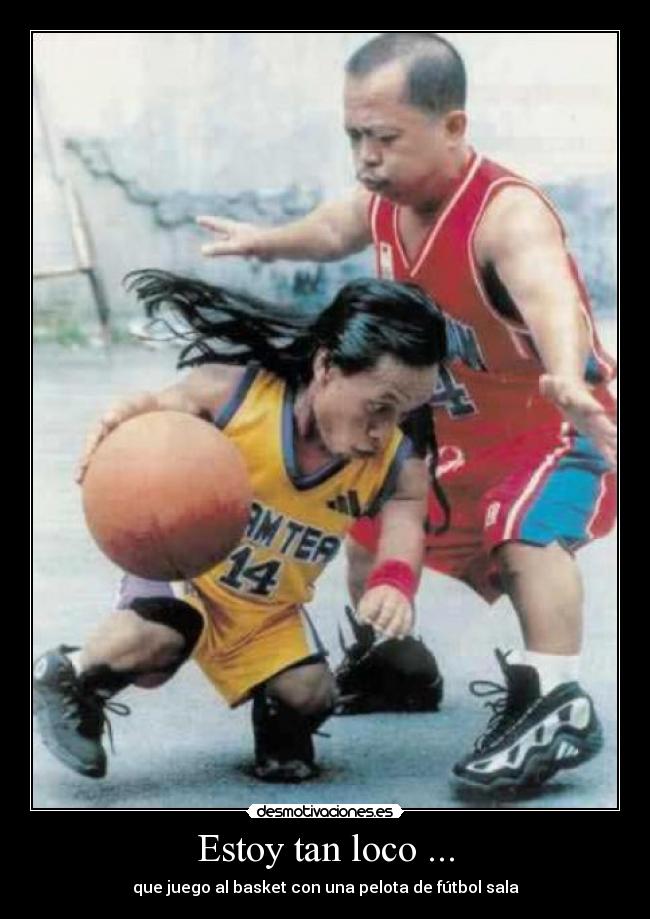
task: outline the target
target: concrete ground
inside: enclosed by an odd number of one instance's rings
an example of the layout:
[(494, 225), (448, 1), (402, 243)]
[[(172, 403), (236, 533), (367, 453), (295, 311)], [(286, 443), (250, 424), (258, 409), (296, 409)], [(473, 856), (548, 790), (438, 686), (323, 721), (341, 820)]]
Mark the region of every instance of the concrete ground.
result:
[[(535, 793), (486, 797), (456, 792), (448, 782), (452, 763), (469, 749), (490, 713), (467, 690), (468, 681), (478, 679), (501, 680), (492, 649), (519, 646), (517, 624), (506, 600), (490, 609), (464, 585), (427, 572), (419, 596), (418, 631), (436, 653), (446, 681), (444, 706), (438, 714), (369, 716), (331, 719), (323, 729), (331, 736), (316, 739), (325, 774), (317, 781), (301, 786), (269, 786), (249, 778), (242, 768), (252, 754), (249, 706), (230, 712), (194, 665), (189, 663), (173, 681), (156, 691), (129, 689), (119, 697), (133, 708), (130, 718), (112, 718), (116, 753), (110, 756), (109, 776), (102, 780), (85, 779), (66, 769), (45, 750), (35, 734), (33, 753), (33, 805), (37, 808), (192, 808), (247, 807), (253, 803), (396, 803), (405, 808), (612, 808), (617, 806), (617, 622), (616, 535), (580, 552), (586, 590), (586, 648), (583, 660), (583, 685), (592, 693), (607, 735), (602, 755), (574, 772), (564, 772)], [(73, 483), (73, 467), (88, 426), (114, 397), (142, 388), (154, 388), (174, 378), (175, 352), (123, 347), (106, 356), (100, 351), (41, 346), (34, 351), (34, 502), (33, 656), (59, 643), (81, 643), (100, 617), (111, 610), (118, 572), (104, 559), (85, 530), (78, 487)], [(320, 581), (311, 612), (335, 665), (341, 657), (336, 633), (345, 602), (343, 559), (337, 559)], [(609, 323), (608, 344), (612, 345), (616, 329)]]

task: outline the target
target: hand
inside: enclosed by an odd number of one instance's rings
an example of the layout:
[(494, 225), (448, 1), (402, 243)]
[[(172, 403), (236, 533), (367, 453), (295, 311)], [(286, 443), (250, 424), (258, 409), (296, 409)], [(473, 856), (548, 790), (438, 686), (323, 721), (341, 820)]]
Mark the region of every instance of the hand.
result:
[(237, 255), (247, 257), (256, 257), (262, 260), (266, 260), (260, 246), (260, 228), (254, 225), (222, 218), (207, 216), (196, 217), (197, 224), (202, 227), (213, 232), (216, 236), (216, 240), (201, 247), (201, 253), (207, 257), (211, 257)]
[(540, 393), (555, 404), (578, 431), (591, 439), (613, 469), (617, 467), (617, 426), (605, 409), (592, 394), (587, 386), (573, 380), (553, 375), (545, 375), (540, 378)]
[(409, 633), (413, 624), (413, 609), (411, 603), (401, 591), (388, 585), (380, 585), (367, 591), (360, 600), (357, 610), (357, 617), (360, 622), (372, 625), (379, 632), (388, 637), (403, 637)]
[(91, 429), (86, 439), (81, 457), (75, 475), (75, 480), (78, 484), (82, 483), (92, 456), (101, 442), (118, 426), (127, 420), (138, 415), (154, 410), (155, 406), (154, 397), (149, 394), (143, 394), (128, 400), (123, 400), (111, 407)]

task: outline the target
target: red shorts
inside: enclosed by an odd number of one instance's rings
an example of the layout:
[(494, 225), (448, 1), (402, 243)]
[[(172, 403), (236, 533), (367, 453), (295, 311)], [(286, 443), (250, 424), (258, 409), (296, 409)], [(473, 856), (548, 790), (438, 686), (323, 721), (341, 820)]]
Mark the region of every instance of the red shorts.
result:
[[(494, 602), (504, 592), (492, 550), (505, 543), (515, 541), (540, 546), (558, 542), (573, 550), (610, 532), (616, 519), (616, 477), (590, 440), (563, 425), (560, 432), (555, 428), (529, 432), (487, 449), (474, 449), (468, 456), (461, 446), (444, 446), (440, 448), (439, 480), (451, 507), (450, 529), (440, 535), (428, 534), (425, 561), (426, 566), (465, 582), (489, 602)], [(380, 517), (359, 519), (349, 535), (369, 551), (376, 551), (380, 530)], [(442, 522), (442, 511), (435, 496), (429, 492), (429, 523), (433, 528)]]

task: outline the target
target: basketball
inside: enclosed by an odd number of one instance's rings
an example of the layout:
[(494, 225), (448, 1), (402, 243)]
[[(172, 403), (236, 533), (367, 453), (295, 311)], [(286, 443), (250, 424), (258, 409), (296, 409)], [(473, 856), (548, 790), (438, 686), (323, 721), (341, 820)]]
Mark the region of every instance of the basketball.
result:
[(103, 553), (125, 571), (147, 579), (167, 581), (188, 579), (199, 576), (224, 559), (241, 539), (248, 520), (252, 494), (245, 463), (237, 448), (214, 426), (188, 414), (164, 411), (147, 413), (124, 422), (105, 438), (92, 456), (83, 481), (83, 508), (89, 530)]

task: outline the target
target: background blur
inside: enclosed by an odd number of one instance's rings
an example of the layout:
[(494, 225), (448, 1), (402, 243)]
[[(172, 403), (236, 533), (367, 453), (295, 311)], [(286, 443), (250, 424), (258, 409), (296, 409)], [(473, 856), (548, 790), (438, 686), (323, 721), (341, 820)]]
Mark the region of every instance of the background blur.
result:
[[(51, 274), (75, 265), (73, 234), (65, 203), (65, 176), (76, 194), (94, 249), (93, 264), (107, 300), (116, 337), (122, 336), (136, 317), (135, 308), (120, 286), (123, 275), (133, 268), (157, 266), (249, 287), (278, 299), (296, 296), (321, 302), (349, 276), (373, 273), (368, 254), (339, 265), (321, 267), (283, 263), (264, 265), (233, 259), (205, 262), (198, 253), (206, 234), (194, 226), (193, 217), (204, 212), (273, 224), (308, 212), (320, 199), (343, 192), (353, 184), (351, 160), (342, 128), (342, 65), (353, 50), (376, 32), (44, 32), (33, 35), (36, 101), (34, 108), (34, 270), (45, 275), (35, 282), (35, 337), (77, 343), (96, 340), (96, 311), (86, 275)], [(480, 151), (543, 185), (561, 210), (598, 311), (612, 311), (615, 303), (617, 53), (615, 33), (443, 32), (465, 57), (470, 79), (469, 109), (472, 141)]]

